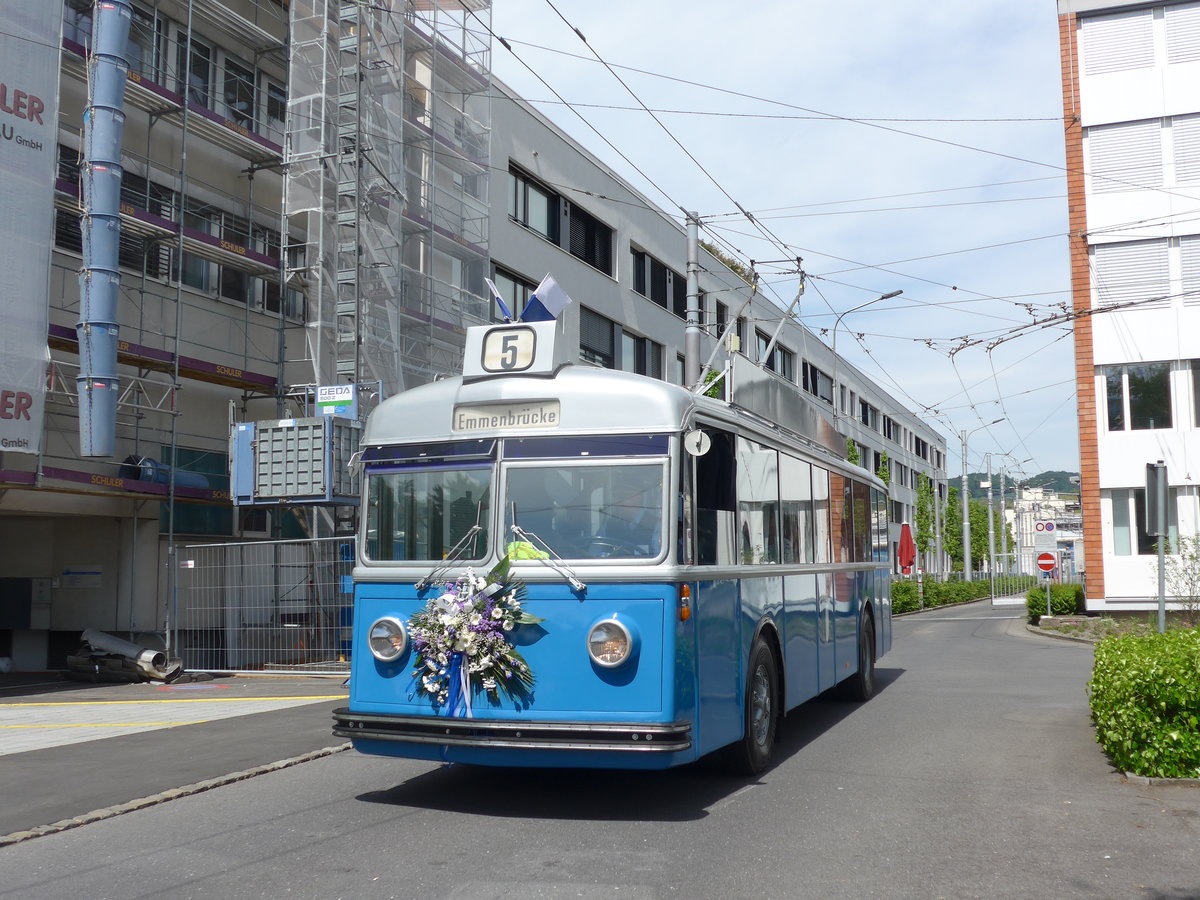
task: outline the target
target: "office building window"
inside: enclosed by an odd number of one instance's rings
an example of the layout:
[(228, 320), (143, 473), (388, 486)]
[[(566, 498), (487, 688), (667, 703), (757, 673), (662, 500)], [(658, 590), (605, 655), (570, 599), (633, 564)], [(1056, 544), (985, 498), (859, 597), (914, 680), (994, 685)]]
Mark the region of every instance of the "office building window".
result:
[(567, 201), (525, 173), (513, 167), (509, 171), (508, 213), (511, 219), (556, 244), (584, 262), (609, 276), (613, 275), (613, 230), (578, 206)]
[(833, 401), (833, 382), (831, 377), (809, 362), (805, 361), (802, 364), (803, 382), (802, 386), (805, 390), (832, 405)]
[(1097, 305), (1103, 307), (1136, 301), (1141, 309), (1156, 306), (1169, 306), (1171, 293), (1168, 254), (1168, 240), (1163, 239), (1097, 245), (1092, 252), (1092, 263)]
[[(1113, 530), (1110, 536), (1114, 554), (1118, 556), (1141, 555), (1157, 555), (1157, 538), (1147, 533), (1145, 517), (1145, 488), (1130, 488), (1109, 490), (1112, 513)], [(1168, 488), (1167, 517), (1170, 548), (1178, 545), (1178, 511), (1181, 489)]]
[(1108, 430), (1112, 431), (1168, 429), (1173, 427), (1170, 375), (1170, 364), (1164, 362), (1122, 366), (1103, 367), (1106, 382)]
[(580, 354), (582, 359), (606, 368), (614, 368), (616, 355), (615, 340), (615, 322), (585, 307), (580, 307)]
[(1191, 360), (1192, 384), (1193, 418), (1193, 427), (1200, 428), (1200, 360)]
[[(536, 290), (536, 284), (497, 266), (493, 275), (493, 280), (503, 300), (513, 317), (518, 317), (524, 309), (530, 298)], [(499, 322), (503, 320), (503, 314), (493, 297), (491, 304), (490, 321)]]
[(510, 170), (508, 214), (513, 220), (557, 244), (559, 233), (559, 199), (557, 195), (533, 181), (530, 177), (517, 170)]
[[(631, 248), (632, 286), (636, 292), (650, 299), (662, 308), (670, 308), (681, 316), (686, 315), (686, 308), (682, 313), (678, 307), (677, 285), (682, 277), (656, 258), (639, 249)], [(686, 304), (686, 288), (683, 295)]]
[(255, 89), (255, 73), (253, 69), (226, 57), (224, 61), (223, 97), (226, 116), (238, 125), (250, 131), (255, 131), (256, 94)]
[(612, 248), (613, 230), (586, 212), (575, 205), (571, 203), (568, 216), (569, 238), (566, 248), (569, 252), (589, 265), (610, 276), (613, 274), (613, 253)]
[(190, 64), (187, 50), (189, 43), (185, 33), (181, 28), (176, 36), (177, 56), (177, 71), (178, 75), (176, 87), (180, 93), (186, 93), (187, 99), (203, 107), (208, 108), (212, 94), (213, 66), (213, 50), (193, 35), (190, 44)]
[(859, 420), (867, 427), (877, 431), (879, 430), (878, 421), (878, 410), (864, 400), (860, 400), (859, 405)]

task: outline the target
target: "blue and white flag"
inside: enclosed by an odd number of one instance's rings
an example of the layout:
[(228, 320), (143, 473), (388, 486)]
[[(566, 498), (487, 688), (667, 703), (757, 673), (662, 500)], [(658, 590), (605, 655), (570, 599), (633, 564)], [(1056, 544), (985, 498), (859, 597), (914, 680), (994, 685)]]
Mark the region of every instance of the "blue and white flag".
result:
[(521, 313), (519, 319), (524, 322), (549, 321), (556, 320), (561, 312), (572, 302), (572, 298), (560, 287), (551, 275), (547, 274), (539, 285)]
[(497, 304), (503, 316), (505, 322), (512, 322), (512, 314), (506, 305), (502, 296), (496, 285), (492, 280), (485, 278), (485, 282), (491, 291)]

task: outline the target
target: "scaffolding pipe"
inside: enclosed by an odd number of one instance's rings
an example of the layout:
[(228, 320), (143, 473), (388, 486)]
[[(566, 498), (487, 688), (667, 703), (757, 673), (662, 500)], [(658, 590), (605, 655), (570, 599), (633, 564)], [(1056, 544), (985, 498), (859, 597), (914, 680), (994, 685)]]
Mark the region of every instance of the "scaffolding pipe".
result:
[(90, 55), (88, 63), (88, 103), (83, 116), (83, 157), (81, 165), (81, 195), (83, 212), (80, 217), (83, 263), (80, 273), (80, 319), (76, 326), (81, 367), (76, 382), (79, 405), (80, 454), (85, 457), (106, 457), (114, 455), (116, 410), (119, 387), (117, 372), (119, 266), (121, 163), (121, 147), (125, 117), (124, 94), (129, 65), (126, 50), (132, 15), (130, 0), (95, 0)]

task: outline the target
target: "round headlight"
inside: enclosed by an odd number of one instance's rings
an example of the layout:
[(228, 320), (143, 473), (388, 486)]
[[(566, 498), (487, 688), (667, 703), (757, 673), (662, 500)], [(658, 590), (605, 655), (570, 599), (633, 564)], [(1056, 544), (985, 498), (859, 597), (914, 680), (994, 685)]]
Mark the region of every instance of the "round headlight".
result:
[(620, 665), (629, 659), (634, 649), (634, 641), (629, 629), (622, 623), (615, 619), (606, 619), (594, 625), (589, 632), (587, 639), (587, 647), (589, 654), (595, 663), (603, 667), (612, 668)]
[(394, 661), (405, 652), (407, 645), (407, 635), (403, 623), (394, 617), (385, 617), (377, 620), (371, 625), (368, 631), (368, 644), (372, 655), (381, 661), (388, 662)]

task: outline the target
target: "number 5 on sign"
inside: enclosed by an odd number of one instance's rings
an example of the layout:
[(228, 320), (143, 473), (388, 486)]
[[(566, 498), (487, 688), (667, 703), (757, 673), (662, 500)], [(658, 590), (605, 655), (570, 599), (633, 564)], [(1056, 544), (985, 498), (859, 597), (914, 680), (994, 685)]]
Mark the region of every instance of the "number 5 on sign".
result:
[(492, 329), (485, 335), (481, 363), (484, 371), (494, 373), (515, 373), (529, 369), (535, 359), (536, 345), (536, 333), (532, 328), (526, 327)]

